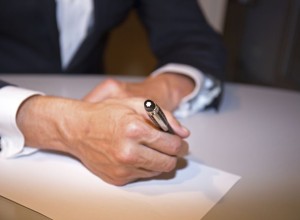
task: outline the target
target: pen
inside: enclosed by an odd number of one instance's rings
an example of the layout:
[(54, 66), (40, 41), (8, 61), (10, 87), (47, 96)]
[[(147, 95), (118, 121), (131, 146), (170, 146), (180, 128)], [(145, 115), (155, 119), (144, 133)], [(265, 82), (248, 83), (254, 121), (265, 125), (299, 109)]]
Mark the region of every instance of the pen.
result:
[(162, 130), (171, 134), (174, 134), (174, 132), (172, 128), (168, 122), (166, 117), (162, 110), (161, 109), (156, 103), (149, 99), (144, 102), (144, 107), (153, 123)]

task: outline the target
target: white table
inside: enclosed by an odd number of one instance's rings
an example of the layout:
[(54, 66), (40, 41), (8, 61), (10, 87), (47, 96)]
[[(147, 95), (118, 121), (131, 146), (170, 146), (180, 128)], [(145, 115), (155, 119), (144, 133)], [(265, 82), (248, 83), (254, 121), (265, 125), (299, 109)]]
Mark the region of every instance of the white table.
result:
[[(223, 219), (300, 219), (300, 93), (254, 86), (235, 84), (226, 84), (224, 101), (219, 114), (211, 111), (200, 114), (182, 121), (193, 133), (189, 139), (191, 150), (189, 157), (195, 160), (202, 161), (206, 164), (242, 176), (241, 180), (231, 190), (206, 216), (204, 220)], [(49, 94), (57, 94), (69, 97), (80, 98), (103, 78), (95, 76), (9, 76), (0, 76), (1, 79), (29, 88), (43, 91)], [(131, 77), (125, 80), (133, 80)]]

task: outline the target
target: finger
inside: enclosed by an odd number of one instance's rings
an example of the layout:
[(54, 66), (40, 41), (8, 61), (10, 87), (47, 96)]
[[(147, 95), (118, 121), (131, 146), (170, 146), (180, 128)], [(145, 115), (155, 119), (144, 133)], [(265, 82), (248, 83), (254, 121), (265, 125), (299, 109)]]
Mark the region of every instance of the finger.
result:
[(177, 157), (183, 157), (187, 155), (189, 151), (189, 147), (188, 143), (184, 140), (183, 141), (183, 145), (180, 151), (178, 152)]
[(160, 175), (161, 173), (162, 172), (148, 170), (135, 165), (113, 164), (105, 164), (107, 165), (94, 163), (92, 164), (85, 164), (90, 171), (99, 177), (106, 182), (114, 185), (118, 185), (120, 186), (136, 180), (139, 179), (149, 178)]
[[(130, 167), (131, 168), (123, 167), (118, 167), (117, 171), (113, 177), (110, 177), (114, 180), (120, 182), (127, 182), (125, 183), (136, 181), (134, 180), (150, 178), (160, 175), (162, 172), (158, 171), (153, 171), (142, 168)], [(111, 176), (111, 173), (110, 174)]]
[(136, 117), (132, 120), (126, 125), (126, 129), (124, 129), (124, 135), (128, 140), (132, 141), (130, 145), (134, 146), (137, 143), (141, 144), (160, 152), (171, 156), (175, 156), (179, 155), (183, 152), (187, 151), (188, 144), (184, 142), (182, 138), (176, 135), (173, 135), (159, 130), (153, 126), (147, 123), (141, 118)]
[[(114, 154), (113, 161), (115, 164), (124, 166), (125, 167), (132, 166), (138, 168), (142, 168), (146, 170), (162, 172), (168, 172), (173, 169), (176, 165), (177, 159), (177, 155), (181, 154), (187, 147), (186, 142), (180, 141), (181, 139), (177, 136), (158, 131), (153, 128), (150, 129), (168, 136), (173, 137), (173, 139), (179, 139), (179, 146), (174, 148), (171, 143), (173, 141), (165, 141), (162, 139), (158, 141), (151, 146), (142, 144), (143, 143), (139, 140), (143, 137), (148, 141), (142, 133), (139, 127), (135, 125), (131, 127), (136, 129), (128, 129), (132, 131), (126, 134), (127, 138), (126, 146), (119, 148), (117, 152)], [(113, 174), (118, 176), (120, 174)], [(137, 127), (140, 130), (136, 130)], [(177, 143), (174, 144), (178, 145)]]
[(176, 134), (182, 138), (186, 138), (190, 135), (190, 131), (185, 127), (180, 124), (180, 123), (174, 116), (171, 112), (164, 110), (164, 112), (170, 125), (173, 129)]
[(182, 155), (186, 152), (188, 151), (188, 144), (181, 137), (164, 132), (159, 130), (153, 129), (152, 128), (153, 131), (147, 133), (149, 134), (145, 135), (144, 135), (141, 141), (143, 144), (162, 153), (172, 156), (178, 156)]
[(91, 102), (98, 102), (102, 101), (108, 97), (109, 92), (106, 88), (107, 86), (105, 84), (101, 83), (88, 93), (83, 99), (84, 101)]
[(169, 172), (173, 170), (176, 166), (177, 162), (177, 157), (175, 156), (170, 156), (157, 151), (150, 148), (146, 146), (141, 145), (137, 150), (136, 155), (140, 155), (138, 156), (135, 165), (138, 166), (143, 169), (152, 171), (161, 172)]
[(84, 101), (93, 102), (99, 102), (104, 100), (110, 97), (113, 97), (115, 93), (119, 90), (119, 86), (120, 86), (118, 81), (112, 79), (108, 79), (99, 84), (92, 90), (83, 98)]

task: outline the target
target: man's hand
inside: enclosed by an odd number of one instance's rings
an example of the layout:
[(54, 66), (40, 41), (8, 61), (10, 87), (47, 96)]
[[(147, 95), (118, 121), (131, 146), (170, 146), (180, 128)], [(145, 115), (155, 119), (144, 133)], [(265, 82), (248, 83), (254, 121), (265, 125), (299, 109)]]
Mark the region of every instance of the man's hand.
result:
[(194, 81), (190, 78), (184, 75), (173, 73), (164, 73), (154, 77), (149, 77), (145, 80), (143, 82), (135, 83), (124, 82), (116, 80), (110, 79), (104, 81), (97, 86), (89, 93), (85, 96), (83, 100), (90, 102), (98, 102), (108, 98), (119, 98), (138, 97), (146, 99), (152, 99), (162, 107), (167, 110), (172, 111), (176, 109), (180, 103), (181, 99), (185, 96), (192, 92), (194, 88)]
[(123, 185), (138, 179), (153, 177), (162, 173), (171, 171), (175, 168), (178, 156), (186, 153), (188, 146), (184, 140), (190, 133), (179, 124), (169, 111), (165, 111), (167, 117), (174, 130), (177, 135), (172, 135), (161, 131), (154, 127), (148, 118), (143, 106), (144, 99), (107, 99), (99, 103), (92, 103), (54, 97), (40, 96), (34, 96), (25, 101), (20, 108), (17, 117), (17, 124), (25, 137), (26, 145), (36, 147), (43, 149), (54, 150), (69, 153), (80, 159), (85, 166), (92, 172), (107, 182), (116, 185)]

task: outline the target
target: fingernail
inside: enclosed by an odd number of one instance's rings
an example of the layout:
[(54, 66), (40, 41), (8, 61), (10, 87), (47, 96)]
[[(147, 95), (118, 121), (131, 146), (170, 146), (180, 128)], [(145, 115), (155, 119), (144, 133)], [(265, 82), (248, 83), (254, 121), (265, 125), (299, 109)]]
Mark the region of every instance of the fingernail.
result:
[(182, 126), (182, 130), (186, 133), (189, 134), (190, 132), (187, 128)]

